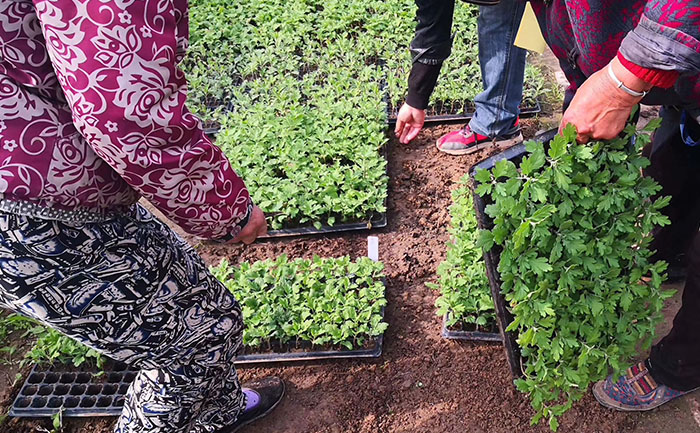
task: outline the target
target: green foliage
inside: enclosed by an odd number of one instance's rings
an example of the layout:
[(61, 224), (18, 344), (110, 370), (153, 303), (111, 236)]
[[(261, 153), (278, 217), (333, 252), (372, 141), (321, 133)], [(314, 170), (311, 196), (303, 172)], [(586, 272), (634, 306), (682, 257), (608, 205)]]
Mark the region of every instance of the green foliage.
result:
[(36, 337), (36, 341), (32, 348), (25, 354), (25, 360), (37, 363), (56, 363), (71, 364), (77, 367), (87, 362), (92, 362), (96, 365), (101, 368), (105, 361), (104, 357), (94, 350), (75, 340), (65, 336), (58, 331), (36, 324), (28, 332)]
[(441, 293), (435, 304), (438, 309), (437, 314), (442, 316), (449, 313), (448, 328), (458, 324), (473, 324), (483, 327), (493, 325), (495, 321), (494, 305), (490, 290), (481, 248), (478, 244), (479, 232), (472, 199), (472, 193), (468, 185), (469, 179), (466, 174), (458, 188), (452, 194), (453, 203), (450, 208), (451, 224), (449, 231), (451, 238), (447, 245), (447, 258), (438, 266), (439, 285), (429, 284), (429, 287), (440, 289)]
[(507, 160), (499, 161), (492, 171), (482, 171), (477, 174), (478, 192), (492, 200), (486, 211), (496, 225), (482, 240), (486, 248), (494, 244), (502, 246), (499, 267), (503, 293), (515, 318), (507, 330), (517, 332), (522, 354), (525, 378), (516, 382), (519, 390), (529, 394), (536, 413), (533, 424), (545, 417), (554, 430), (558, 425), (556, 419), (586, 392), (590, 383), (605, 378), (609, 371), (620, 372), (636, 354), (638, 347), (649, 348), (665, 301), (672, 293), (661, 289), (666, 263), (650, 263), (651, 230), (656, 226), (667, 225), (669, 220), (658, 211), (668, 203), (668, 198), (652, 199), (661, 189), (653, 179), (641, 177), (641, 168), (649, 164), (639, 153), (640, 148), (650, 140), (647, 134), (638, 134), (634, 152), (627, 147), (635, 132), (633, 125), (627, 128), (623, 138), (581, 146), (575, 142), (576, 131), (570, 126), (546, 148), (542, 143), (527, 143), (527, 153), (518, 166)]
[(0, 318), (0, 352), (10, 356), (19, 350), (16, 346), (9, 344), (8, 337), (11, 333), (18, 332), (22, 333), (19, 339), (24, 340), (29, 339), (34, 341), (30, 349), (25, 353), (22, 364), (30, 362), (41, 363), (70, 363), (77, 367), (86, 362), (94, 362), (99, 368), (104, 364), (105, 358), (95, 351), (72, 339), (67, 337), (55, 330), (45, 327), (35, 320), (16, 314), (10, 314)]
[(23, 317), (16, 314), (10, 314), (6, 315), (2, 314), (2, 310), (0, 310), (0, 334), (0, 347), (9, 347), (8, 337), (14, 332), (28, 330), (32, 327), (34, 322), (29, 319)]
[(382, 278), (383, 265), (364, 257), (353, 263), (348, 257), (335, 259), (289, 260), (285, 255), (275, 260), (267, 260), (233, 267), (225, 260), (211, 270), (241, 302), (246, 326), (243, 340), (245, 345), (253, 348), (272, 342), (286, 343), (303, 341), (318, 345), (336, 345), (351, 349), (362, 347), (367, 340), (383, 334), (388, 326), (382, 319), (381, 312), (386, 303)]
[[(381, 85), (385, 75), (375, 49), (379, 44), (363, 49), (367, 36), (363, 29), (373, 18), (373, 10), (370, 2), (292, 0), (239, 1), (234, 4), (223, 0), (192, 0), (191, 5), (191, 46), (182, 66), (188, 77), (193, 110), (206, 118), (214, 118), (222, 124), (223, 131), (217, 137), (217, 142), (247, 183), (254, 200), (267, 215), (272, 228), (328, 224), (369, 220), (373, 213), (386, 211), (384, 203), (387, 193), (386, 161), (380, 151), (385, 141), (386, 116)], [(207, 100), (231, 101), (236, 109), (233, 113), (209, 113), (203, 108)]]
[(10, 343), (11, 338), (18, 342), (23, 338), (13, 338), (11, 336), (26, 335), (30, 329), (34, 327), (36, 323), (32, 320), (16, 314), (4, 314), (0, 309), (0, 363), (5, 364), (12, 364), (16, 362), (15, 355), (19, 355), (23, 354), (21, 345)]
[[(384, 97), (387, 91), (395, 106), (404, 98), (411, 61), (408, 49), (415, 27), (415, 2), (395, 0), (385, 2), (333, 0), (242, 0), (234, 3), (224, 0), (190, 0), (190, 48), (181, 66), (187, 75), (189, 85), (188, 106), (205, 120), (215, 120), (223, 129), (216, 141), (246, 181), (255, 201), (268, 216), (272, 229), (368, 220), (374, 212), (384, 212), (387, 190), (386, 163), (380, 151), (385, 142), (386, 112)], [(443, 68), (442, 77), (434, 95), (433, 101), (470, 102), (482, 87), (477, 59), (476, 8), (461, 4), (456, 7), (455, 23), (457, 34), (452, 56)], [(536, 68), (529, 67), (525, 99), (543, 90), (544, 80)], [(232, 103), (235, 112), (212, 111), (205, 106), (212, 102), (220, 104)]]

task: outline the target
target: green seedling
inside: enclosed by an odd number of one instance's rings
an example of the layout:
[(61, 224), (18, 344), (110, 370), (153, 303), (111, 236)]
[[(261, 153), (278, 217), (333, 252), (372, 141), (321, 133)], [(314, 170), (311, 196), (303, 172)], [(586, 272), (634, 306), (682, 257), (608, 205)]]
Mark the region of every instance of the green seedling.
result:
[(469, 178), (466, 174), (452, 195), (453, 203), (450, 208), (451, 222), (449, 232), (451, 236), (447, 246), (447, 258), (438, 267), (439, 284), (428, 283), (429, 287), (440, 290), (441, 296), (436, 300), (437, 314), (441, 316), (449, 314), (446, 326), (451, 327), (470, 324), (484, 328), (495, 325), (495, 313), (481, 248), (478, 245), (479, 232), (472, 199), (472, 192), (468, 186)]
[(366, 258), (352, 262), (349, 258), (327, 259), (315, 257), (311, 260), (288, 260), (285, 255), (275, 260), (269, 260), (232, 266), (225, 260), (211, 270), (241, 302), (246, 325), (243, 340), (244, 344), (252, 349), (269, 347), (272, 342), (285, 343), (305, 342), (321, 346), (338, 346), (350, 350), (363, 347), (366, 342), (384, 333), (388, 326), (382, 319), (382, 311), (386, 303), (382, 278), (383, 265)]
[[(491, 171), (478, 171), (475, 178), (479, 185), (476, 191), (492, 203), (485, 210), (494, 223), (493, 230), (481, 232), (480, 245), (488, 249), (495, 245), (503, 247), (498, 268), (502, 282), (501, 290), (514, 318), (507, 330), (517, 334), (522, 353), (524, 378), (516, 381), (518, 389), (529, 394), (535, 413), (533, 423), (546, 418), (554, 431), (558, 426), (558, 418), (586, 393), (590, 384), (603, 379), (611, 372), (621, 372), (639, 352), (650, 346), (664, 303), (673, 293), (662, 288), (666, 263), (650, 261), (652, 229), (670, 222), (659, 210), (669, 203), (669, 198), (655, 198), (661, 188), (652, 178), (641, 177), (641, 169), (650, 163), (640, 155), (640, 148), (650, 141), (648, 131), (659, 124), (655, 123), (638, 135), (633, 126), (627, 126), (623, 137), (607, 142), (577, 144), (575, 128), (569, 126), (546, 147), (541, 143), (527, 142), (527, 154), (518, 165), (506, 160), (499, 161)], [(636, 135), (636, 149), (629, 149), (630, 140)]]

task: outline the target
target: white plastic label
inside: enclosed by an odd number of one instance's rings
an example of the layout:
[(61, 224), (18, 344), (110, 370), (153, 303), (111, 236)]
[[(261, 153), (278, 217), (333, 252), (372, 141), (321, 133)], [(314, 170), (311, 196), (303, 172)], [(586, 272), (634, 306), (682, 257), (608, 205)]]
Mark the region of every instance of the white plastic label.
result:
[(368, 242), (368, 257), (373, 261), (378, 262), (379, 260), (378, 243), (378, 237), (374, 236), (370, 236), (367, 238)]

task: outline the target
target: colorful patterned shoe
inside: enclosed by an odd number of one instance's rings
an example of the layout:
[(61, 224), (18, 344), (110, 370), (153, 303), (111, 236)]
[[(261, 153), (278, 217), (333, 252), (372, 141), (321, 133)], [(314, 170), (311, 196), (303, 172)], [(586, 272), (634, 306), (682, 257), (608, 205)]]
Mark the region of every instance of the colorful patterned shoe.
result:
[(627, 370), (626, 374), (620, 377), (615, 383), (610, 375), (605, 381), (597, 382), (593, 388), (593, 394), (600, 404), (606, 407), (622, 411), (647, 411), (658, 407), (674, 399), (693, 391), (677, 391), (666, 386), (657, 384), (651, 376), (643, 361)]
[[(506, 137), (500, 137), (490, 138), (474, 132), (470, 128), (468, 124), (463, 128), (444, 135), (437, 140), (436, 145), (439, 151), (452, 155), (464, 155), (472, 153), (491, 146), (501, 146), (504, 148), (510, 147), (523, 141), (523, 137), (520, 131)], [(518, 127), (518, 121), (516, 120), (515, 126)]]

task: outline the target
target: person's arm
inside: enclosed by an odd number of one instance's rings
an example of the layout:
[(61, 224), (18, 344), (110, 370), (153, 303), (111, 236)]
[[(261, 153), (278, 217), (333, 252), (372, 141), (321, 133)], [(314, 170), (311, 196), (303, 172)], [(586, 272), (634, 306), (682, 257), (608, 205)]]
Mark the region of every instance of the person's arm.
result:
[(642, 80), (663, 87), (670, 87), (681, 74), (697, 74), (700, 70), (700, 5), (697, 1), (679, 0), (652, 0), (647, 2), (644, 12), (636, 28), (625, 37), (619, 50), (618, 57), (623, 65)]
[[(243, 182), (232, 169), (228, 160), (203, 132), (200, 122), (185, 106), (187, 84), (183, 73), (176, 66), (179, 53), (178, 34), (179, 15), (171, 2), (138, 1), (134, 2), (103, 2), (67, 0), (34, 0), (49, 55), (72, 113), (73, 121), (80, 133), (99, 156), (107, 162), (122, 178), (172, 220), (189, 233), (208, 239), (228, 240), (247, 238), (262, 233), (260, 209), (255, 209)], [(257, 226), (251, 234), (251, 225)]]
[(413, 62), (408, 81), (408, 91), (406, 102), (399, 111), (395, 131), (396, 135), (402, 143), (407, 143), (417, 136), (423, 126), (425, 118), (425, 110), (438, 78), (442, 64), (451, 52), (453, 38), (451, 32), (455, 0), (416, 0), (417, 12), (417, 22), (415, 36), (410, 47)]
[(632, 96), (616, 85), (608, 70), (612, 69), (614, 76), (628, 88), (637, 92), (649, 91), (652, 87), (671, 88), (681, 74), (700, 74), (700, 4), (686, 0), (649, 0), (646, 5), (644, 13), (636, 28), (626, 35), (615, 58), (602, 70), (589, 77), (574, 97), (562, 120), (562, 127), (571, 122), (577, 127), (579, 142), (585, 142), (591, 139), (609, 139), (615, 137), (623, 129), (632, 109), (642, 98)]
[(442, 64), (447, 59), (451, 53), (453, 39), (451, 31), (455, 4), (455, 0), (440, 0), (434, 1), (416, 0), (417, 10), (417, 24), (414, 38), (410, 46), (412, 57), (412, 68), (408, 83), (408, 93), (406, 102), (414, 108), (423, 109), (427, 108), (428, 102), (437, 81)]

